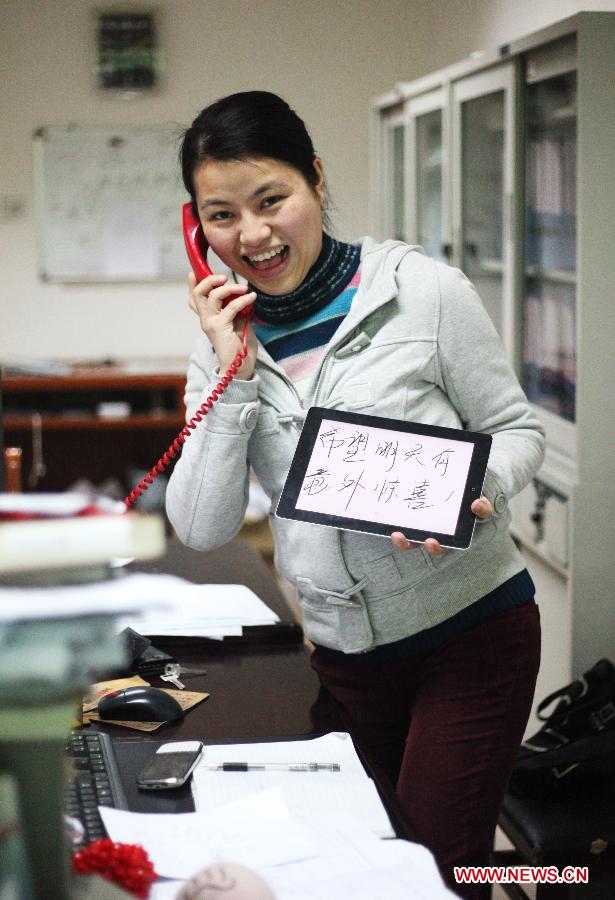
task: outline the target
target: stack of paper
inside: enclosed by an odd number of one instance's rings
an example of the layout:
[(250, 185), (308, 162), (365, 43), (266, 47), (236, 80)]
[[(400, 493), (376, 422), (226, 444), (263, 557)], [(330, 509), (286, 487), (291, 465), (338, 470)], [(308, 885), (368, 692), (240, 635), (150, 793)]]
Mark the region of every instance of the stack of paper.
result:
[[(309, 816), (325, 810), (343, 810), (365, 823), (374, 833), (383, 837), (394, 837), (394, 832), (374, 783), (367, 775), (359, 759), (349, 733), (335, 732), (310, 740), (224, 745), (206, 745), (202, 759), (193, 776), (193, 794), (196, 809), (209, 810), (229, 802), (239, 800), (261, 790), (276, 786), (280, 788), (293, 819), (300, 822)], [(250, 764), (339, 763), (339, 771), (300, 772), (275, 770), (236, 772), (207, 769), (208, 763), (245, 762)]]
[(101, 807), (100, 811), (111, 839), (117, 842), (138, 843), (144, 847), (160, 877), (150, 892), (150, 900), (174, 900), (183, 882), (207, 865), (232, 861), (253, 869), (269, 884), (277, 900), (372, 900), (385, 897), (389, 900), (451, 900), (454, 895), (445, 888), (432, 856), (424, 847), (402, 840), (379, 840), (365, 825), (352, 816), (321, 804), (321, 811), (298, 822), (291, 815), (280, 788), (272, 788), (211, 810), (187, 814), (139, 814)]
[[(311, 816), (302, 824), (306, 835), (316, 849), (316, 855), (283, 865), (258, 867), (258, 871), (272, 889), (277, 900), (380, 900), (453, 900), (454, 896), (444, 885), (432, 855), (425, 847), (403, 840), (380, 840), (358, 820), (342, 812), (329, 812)], [(151, 900), (158, 900), (155, 893)]]
[(124, 615), (128, 613), (136, 614), (144, 609), (177, 613), (176, 597), (186, 583), (174, 576), (152, 575), (141, 573), (103, 581), (71, 586), (34, 588), (20, 587), (0, 587), (0, 623), (31, 620), (102, 615)]
[(158, 814), (134, 813), (102, 806), (99, 809), (108, 833), (115, 842), (134, 843), (137, 838), (150, 857), (159, 876), (177, 879), (187, 879), (200, 868), (221, 859), (233, 858), (239, 863), (253, 868), (271, 867), (316, 856), (317, 851), (301, 827), (293, 822), (280, 792), (274, 789), (262, 794), (206, 812), (178, 814)]
[(170, 613), (161, 615), (155, 610), (136, 620), (125, 619), (118, 623), (120, 629), (128, 626), (145, 635), (194, 636), (216, 638), (242, 635), (244, 626), (267, 625), (278, 622), (279, 618), (253, 591), (242, 585), (217, 584), (199, 585), (183, 583), (175, 593), (176, 608)]

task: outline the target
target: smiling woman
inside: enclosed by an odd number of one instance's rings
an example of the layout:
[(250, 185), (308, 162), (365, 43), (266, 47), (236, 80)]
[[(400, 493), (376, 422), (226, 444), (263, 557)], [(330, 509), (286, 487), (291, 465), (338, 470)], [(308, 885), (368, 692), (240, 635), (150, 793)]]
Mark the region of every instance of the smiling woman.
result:
[[(269, 92), (251, 91), (225, 97), (203, 110), (186, 131), (180, 155), (184, 182), (210, 247), (246, 284), (237, 284), (225, 276), (189, 277), (189, 299), (204, 336), (190, 362), (186, 399), (188, 422), (242, 350), (243, 310), (253, 304), (254, 315), (247, 327), (247, 354), (239, 370), (185, 446), (167, 489), (167, 512), (180, 540), (197, 549), (209, 550), (228, 542), (241, 527), (246, 509), (251, 468), (276, 509), (309, 405), (386, 417), (394, 410), (407, 421), (491, 434), (492, 448), (482, 497), (471, 502), (470, 511), (479, 520), (469, 550), (446, 550), (431, 536), (419, 548), (398, 531), (386, 538), (270, 516), (279, 571), (297, 587), (305, 632), (316, 647), (311, 659), (323, 685), (343, 707), (351, 733), (394, 786), (412, 832), (431, 849), (451, 885), (454, 865), (486, 865), (501, 800), (530, 709), (539, 659), (539, 623), (533, 584), (509, 531), (508, 499), (526, 485), (542, 462), (543, 434), (506, 359), (496, 333), (474, 289), (461, 272), (427, 258), (421, 250), (398, 241), (346, 243), (333, 239), (327, 227), (325, 172), (303, 122), (284, 100)], [(391, 472), (372, 492), (374, 505), (393, 495), (406, 504), (419, 493), (427, 509), (432, 501), (425, 468), (390, 448)], [(374, 469), (374, 456), (385, 451), (356, 435), (358, 471)], [(477, 885), (456, 886), (467, 898), (477, 896)]]

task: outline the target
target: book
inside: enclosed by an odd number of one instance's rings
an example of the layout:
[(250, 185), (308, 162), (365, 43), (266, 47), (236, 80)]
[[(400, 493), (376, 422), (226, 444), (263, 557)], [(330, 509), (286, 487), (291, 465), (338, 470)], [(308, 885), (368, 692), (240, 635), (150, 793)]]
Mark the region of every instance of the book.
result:
[(9, 574), (64, 569), (110, 563), (115, 558), (151, 559), (163, 554), (165, 547), (164, 522), (158, 515), (133, 512), (96, 512), (92, 514), (72, 514), (55, 517), (44, 516), (32, 509), (27, 517), (22, 514), (15, 518), (0, 518), (0, 577)]

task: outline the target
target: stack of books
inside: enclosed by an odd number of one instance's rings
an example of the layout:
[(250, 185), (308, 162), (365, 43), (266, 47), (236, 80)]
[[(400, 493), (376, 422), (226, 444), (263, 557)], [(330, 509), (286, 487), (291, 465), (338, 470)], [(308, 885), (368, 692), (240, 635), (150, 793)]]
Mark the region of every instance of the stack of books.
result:
[(21, 573), (49, 571), (105, 564), (118, 560), (155, 558), (163, 553), (165, 548), (164, 524), (159, 516), (127, 512), (123, 503), (104, 498), (69, 492), (61, 494), (0, 494), (0, 577)]

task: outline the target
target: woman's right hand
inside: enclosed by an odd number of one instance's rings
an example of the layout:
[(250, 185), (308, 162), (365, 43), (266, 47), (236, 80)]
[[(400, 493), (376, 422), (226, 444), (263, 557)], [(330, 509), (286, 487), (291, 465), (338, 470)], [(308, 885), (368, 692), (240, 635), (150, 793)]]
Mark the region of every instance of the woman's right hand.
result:
[[(210, 275), (198, 283), (194, 272), (189, 273), (189, 306), (198, 315), (201, 327), (210, 341), (218, 359), (221, 374), (225, 373), (242, 349), (242, 337), (245, 317), (239, 314), (250, 306), (256, 299), (256, 292), (249, 292), (246, 285), (229, 282), (227, 275)], [(250, 380), (254, 370), (257, 348), (257, 341), (252, 326), (247, 324), (247, 357), (243, 362), (235, 377), (244, 380)]]

